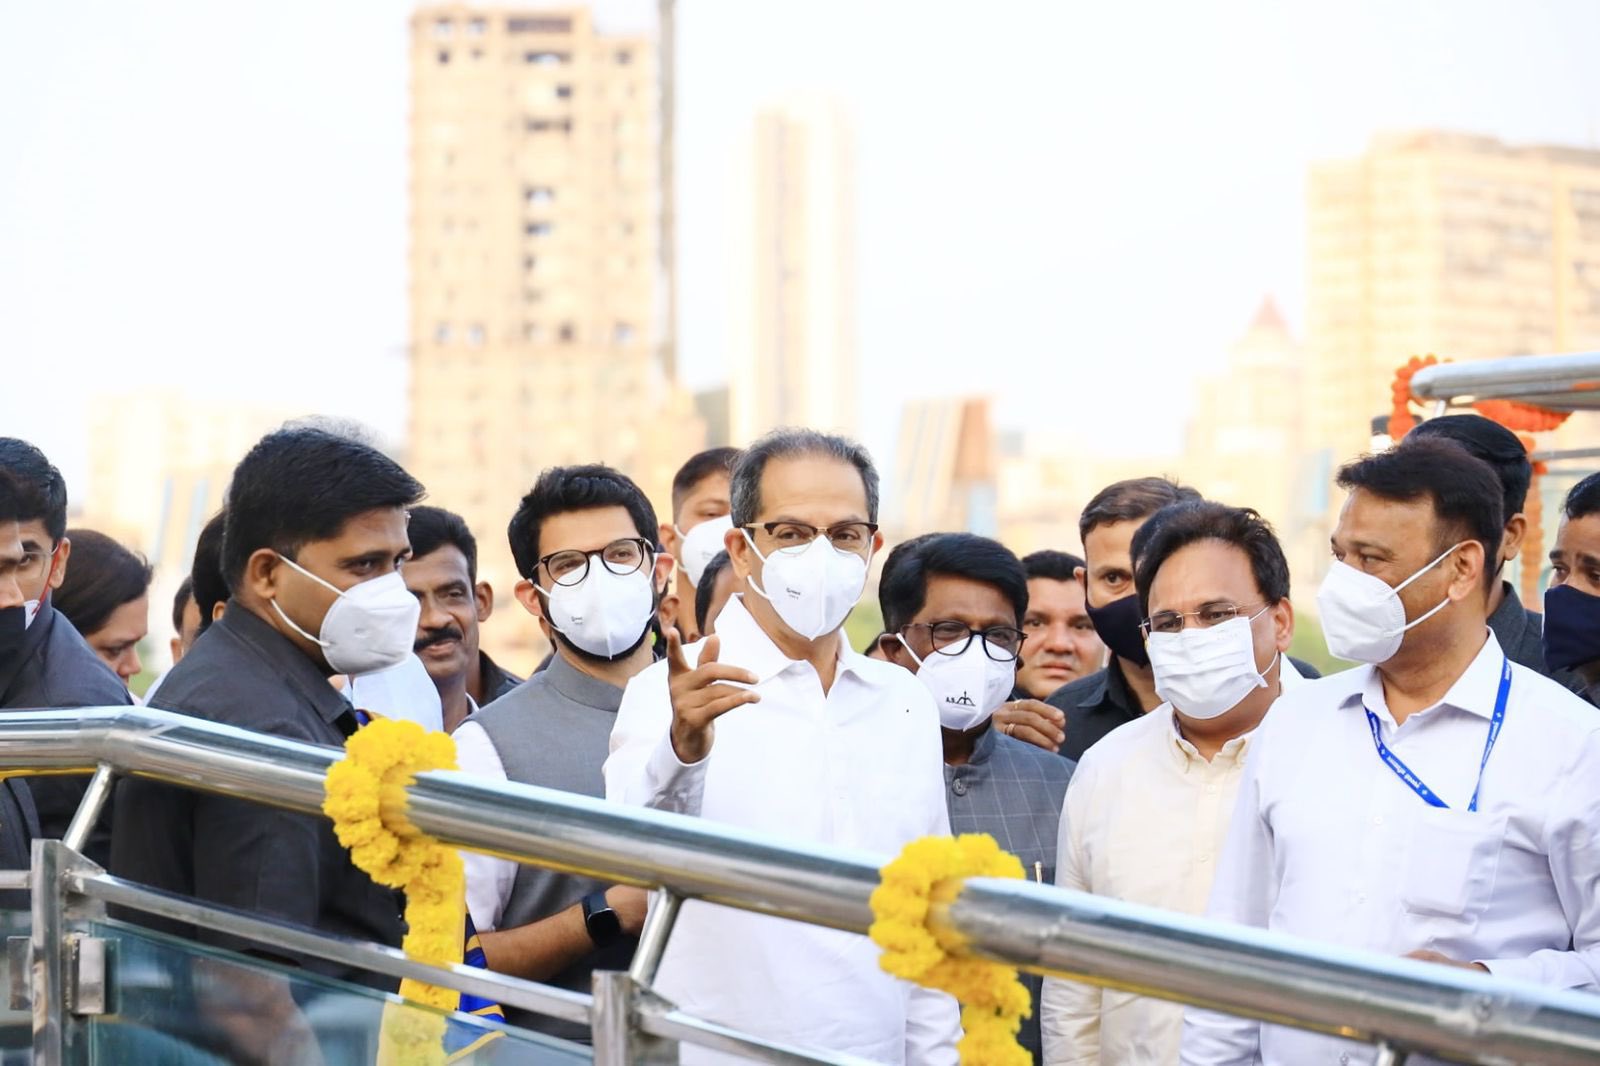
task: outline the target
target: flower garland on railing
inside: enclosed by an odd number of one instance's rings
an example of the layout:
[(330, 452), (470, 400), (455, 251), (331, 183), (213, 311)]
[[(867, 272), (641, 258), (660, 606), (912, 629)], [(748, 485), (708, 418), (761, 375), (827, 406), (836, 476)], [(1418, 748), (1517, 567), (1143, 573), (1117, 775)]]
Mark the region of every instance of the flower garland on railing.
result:
[(958, 943), (944, 941), (927, 926), (930, 903), (954, 901), (967, 877), (1024, 878), (1023, 866), (1017, 857), (1000, 849), (993, 837), (986, 834), (965, 834), (958, 837), (927, 837), (909, 843), (897, 858), (881, 869), (881, 882), (869, 900), (875, 919), (868, 934), (884, 951), (879, 964), (890, 974), (951, 994), (962, 1004), (961, 1017), (964, 1033), (958, 1048), (963, 1066), (1031, 1066), (1032, 1056), (1016, 1041), (1022, 1019), (1031, 1013), (1031, 999), (1014, 966), (948, 954)]
[[(407, 932), (401, 945), (409, 957), (438, 967), (462, 962), (465, 878), (459, 853), (417, 830), (405, 817), (406, 788), (420, 771), (457, 768), (455, 743), (447, 734), (427, 731), (414, 722), (377, 717), (347, 740), (345, 758), (328, 769), (323, 812), (333, 820), (338, 841), (350, 850), (353, 863), (379, 883), (405, 891)], [(431, 1011), (400, 1010), (385, 1019), (379, 1066), (432, 1066), (445, 1061), (446, 1016)], [(459, 1002), (457, 992), (406, 978), (399, 991), (403, 999), (447, 1012)]]

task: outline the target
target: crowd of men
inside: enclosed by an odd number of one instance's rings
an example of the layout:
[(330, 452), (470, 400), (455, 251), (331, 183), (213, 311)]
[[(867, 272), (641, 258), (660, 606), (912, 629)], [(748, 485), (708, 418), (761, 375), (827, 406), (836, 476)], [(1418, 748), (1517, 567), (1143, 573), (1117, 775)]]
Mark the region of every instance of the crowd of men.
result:
[[(153, 707), (337, 748), (373, 714), (413, 715), (453, 732), (464, 771), (718, 821), (772, 837), (890, 854), (924, 834), (988, 832), (1035, 878), (1090, 893), (1564, 989), (1600, 991), (1600, 473), (1577, 483), (1562, 508), (1543, 616), (1524, 607), (1500, 573), (1521, 551), (1531, 467), (1516, 435), (1471, 414), (1432, 419), (1390, 450), (1350, 461), (1337, 476), (1347, 495), (1316, 604), (1330, 653), (1355, 665), (1325, 678), (1288, 654), (1296, 634), (1289, 568), (1273, 529), (1255, 512), (1156, 476), (1107, 485), (1078, 517), (1083, 557), (1045, 550), (1021, 558), (997, 541), (963, 532), (926, 532), (888, 550), (877, 583), (884, 631), (863, 654), (842, 633), (884, 547), (878, 470), (859, 444), (812, 430), (779, 430), (747, 447), (696, 454), (677, 475), (667, 522), (626, 474), (600, 464), (547, 469), (507, 511), (517, 605), (538, 620), (554, 651), (526, 681), (495, 663), (479, 646), (496, 594), (478, 577), (478, 539), (457, 514), (420, 503), (425, 488), (382, 452), (350, 436), (304, 425), (269, 433), (241, 461), (172, 607), (174, 664), (148, 699)], [(960, 1020), (953, 999), (888, 977), (865, 937), (689, 901), (678, 918), (655, 989), (690, 1013), (779, 1042), (913, 1065), (955, 1063)], [(14, 709), (125, 704), (147, 623), (150, 567), (107, 537), (66, 527), (67, 487), (47, 458), (26, 442), (0, 438), (0, 705)], [(128, 778), (86, 851), (120, 877), (334, 934), (399, 945), (402, 900), (355, 868), (325, 819)], [(1020, 1038), (1037, 1061), (1058, 1064), (1350, 1063), (1372, 1058), (1362, 1045), (1054, 978), (1031, 985), (1036, 1007)], [(640, 889), (467, 853), (467, 907), (489, 969), (583, 991), (596, 970), (627, 968), (651, 901)], [(0, 781), (0, 861), (24, 864), (28, 839), (62, 833), (85, 786), (67, 777)], [(287, 1061), (315, 1040), (286, 985), (260, 986), (251, 1004), (269, 1025), (216, 1025), (216, 1041), (234, 1061)], [(291, 952), (199, 932), (219, 945), (383, 988), (382, 978)], [(581, 1042), (584, 1028), (512, 1009), (512, 1023)], [(227, 1015), (214, 987), (191, 991), (200, 1018)], [(684, 1062), (729, 1061), (685, 1047)]]

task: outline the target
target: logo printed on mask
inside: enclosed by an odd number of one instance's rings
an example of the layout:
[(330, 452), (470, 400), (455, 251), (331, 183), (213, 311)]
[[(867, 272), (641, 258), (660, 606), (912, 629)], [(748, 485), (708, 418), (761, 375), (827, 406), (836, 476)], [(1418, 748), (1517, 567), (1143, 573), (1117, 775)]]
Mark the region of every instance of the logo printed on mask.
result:
[(533, 586), (545, 596), (547, 619), (552, 627), (576, 647), (597, 657), (613, 659), (631, 652), (645, 638), (656, 611), (652, 580), (653, 568), (645, 565), (626, 575), (616, 575), (602, 563), (592, 557), (588, 572), (576, 585), (555, 585), (548, 593), (537, 583)]
[[(916, 676), (932, 694), (939, 708), (942, 726), (951, 730), (965, 732), (987, 720), (1009, 695), (1015, 683), (1016, 661), (996, 662), (984, 651), (982, 638), (974, 635), (969, 644), (959, 655), (931, 654), (925, 659), (919, 657), (901, 635), (896, 636), (918, 666)], [(972, 690), (982, 693), (981, 703), (970, 696)]]
[[(758, 585), (753, 575), (746, 583), (752, 591), (769, 602), (785, 625), (804, 640), (814, 640), (839, 628), (862, 595), (867, 576), (867, 559), (852, 552), (842, 552), (834, 548), (826, 536), (819, 536), (803, 547), (777, 550), (764, 556), (756, 546), (748, 531), (744, 529), (743, 534), (754, 553), (763, 563), (762, 583)], [(770, 595), (762, 585), (779, 588), (777, 596)]]

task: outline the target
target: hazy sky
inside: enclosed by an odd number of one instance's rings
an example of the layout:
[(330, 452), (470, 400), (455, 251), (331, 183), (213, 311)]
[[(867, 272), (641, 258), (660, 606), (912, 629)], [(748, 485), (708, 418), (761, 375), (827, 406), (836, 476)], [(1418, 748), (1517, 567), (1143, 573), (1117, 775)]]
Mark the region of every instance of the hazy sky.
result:
[[(1359, 153), (1374, 130), (1437, 125), (1516, 139), (1600, 146), (1600, 70), (1582, 50), (1600, 38), (1600, 2), (1103, 3), (897, 0), (680, 0), (681, 354), (691, 386), (724, 378), (731, 155), (757, 104), (793, 89), (833, 91), (854, 116), (859, 154), (859, 293), (863, 390), (893, 400), (982, 389), (998, 395), (1002, 424), (1081, 428), (1107, 449), (1176, 441), (1192, 375), (1216, 365), (1266, 292), (1276, 293), (1297, 328), (1302, 319), (1303, 189), (1310, 161)], [(147, 385), (204, 388), (217, 396), (356, 415), (393, 434), (404, 426), (407, 47), (404, 0), (103, 2), (13, 4), (0, 45), (0, 328), (0, 432), (32, 436), (81, 478), (84, 394)], [(652, 3), (602, 3), (608, 18), (639, 19)], [(876, 448), (894, 439), (892, 417), (861, 427)]]

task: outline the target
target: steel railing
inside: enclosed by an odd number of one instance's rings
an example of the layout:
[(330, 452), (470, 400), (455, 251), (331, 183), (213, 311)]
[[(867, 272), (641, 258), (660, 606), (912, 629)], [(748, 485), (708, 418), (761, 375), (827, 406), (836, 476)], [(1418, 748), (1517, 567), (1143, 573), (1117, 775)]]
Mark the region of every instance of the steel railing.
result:
[[(36, 844), (34, 869), (35, 951), (48, 953), (60, 925), (49, 897), (63, 894), (130, 907), (400, 976), (417, 976), (555, 1016), (591, 1022), (596, 1063), (651, 1061), (666, 1041), (689, 1041), (779, 1062), (844, 1062), (846, 1057), (773, 1045), (676, 1011), (649, 993), (681, 900), (695, 899), (859, 933), (871, 922), (868, 900), (885, 857), (771, 839), (714, 823), (530, 786), (485, 782), (455, 771), (422, 774), (408, 790), (407, 818), (446, 843), (577, 874), (660, 889), (628, 974), (597, 974), (592, 998), (462, 966), (446, 972), (412, 962), (393, 949), (335, 938), (175, 897), (111, 877), (75, 856), (113, 775), (137, 775), (299, 811), (320, 812), (325, 772), (341, 752), (140, 707), (82, 710), (0, 713), (0, 767), (31, 770), (96, 769), (98, 780), (63, 844)], [(975, 954), (1046, 973), (1377, 1044), (1392, 1062), (1415, 1050), (1465, 1062), (1593, 1063), (1600, 1060), (1600, 997), (1295, 939), (1022, 881), (974, 879), (932, 918)], [(59, 999), (64, 975), (35, 959), (35, 996)]]

